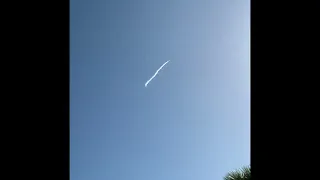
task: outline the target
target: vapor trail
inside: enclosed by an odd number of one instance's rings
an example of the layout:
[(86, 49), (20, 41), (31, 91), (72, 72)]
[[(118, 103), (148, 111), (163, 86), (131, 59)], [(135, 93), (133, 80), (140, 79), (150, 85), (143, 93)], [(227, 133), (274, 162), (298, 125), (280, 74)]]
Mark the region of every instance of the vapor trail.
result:
[(158, 73), (170, 60), (169, 60), (163, 64), (155, 73), (145, 84), (145, 86), (146, 88), (149, 83)]

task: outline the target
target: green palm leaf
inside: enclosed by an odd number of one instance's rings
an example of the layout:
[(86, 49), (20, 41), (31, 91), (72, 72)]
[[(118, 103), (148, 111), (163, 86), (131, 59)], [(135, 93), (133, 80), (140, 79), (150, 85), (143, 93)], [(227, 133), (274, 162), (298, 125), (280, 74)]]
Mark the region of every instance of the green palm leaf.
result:
[(224, 178), (224, 180), (251, 180), (251, 167), (249, 166), (247, 166), (242, 168), (238, 170), (237, 170), (227, 173), (227, 174)]

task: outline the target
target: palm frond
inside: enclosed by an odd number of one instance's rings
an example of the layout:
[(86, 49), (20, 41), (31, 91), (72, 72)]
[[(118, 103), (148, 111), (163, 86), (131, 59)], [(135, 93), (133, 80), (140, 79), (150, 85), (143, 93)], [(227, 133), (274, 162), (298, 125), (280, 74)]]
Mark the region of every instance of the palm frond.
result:
[(249, 166), (245, 166), (240, 169), (227, 173), (225, 177), (224, 176), (224, 180), (251, 180), (251, 167)]

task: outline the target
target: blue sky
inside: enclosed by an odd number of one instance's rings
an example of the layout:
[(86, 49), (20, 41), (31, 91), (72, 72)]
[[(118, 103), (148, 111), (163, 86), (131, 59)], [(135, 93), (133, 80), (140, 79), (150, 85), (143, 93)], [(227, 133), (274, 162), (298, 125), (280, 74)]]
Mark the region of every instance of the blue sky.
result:
[[(71, 52), (70, 87), (70, 175), (71, 180), (193, 180), (221, 180), (226, 173), (242, 166), (250, 164), (250, 0), (103, 0), (70, 0), (70, 48)], [(164, 62), (171, 60), (145, 88), (144, 84)]]

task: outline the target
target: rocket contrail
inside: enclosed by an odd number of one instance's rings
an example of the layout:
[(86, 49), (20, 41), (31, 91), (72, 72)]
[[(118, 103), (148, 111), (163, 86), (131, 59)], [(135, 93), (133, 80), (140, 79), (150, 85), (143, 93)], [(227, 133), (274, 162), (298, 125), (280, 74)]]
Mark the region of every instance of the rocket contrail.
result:
[(145, 84), (145, 86), (146, 88), (149, 83), (158, 73), (170, 60), (169, 60), (163, 64), (155, 73)]

